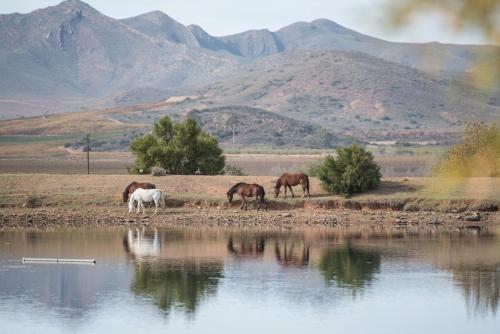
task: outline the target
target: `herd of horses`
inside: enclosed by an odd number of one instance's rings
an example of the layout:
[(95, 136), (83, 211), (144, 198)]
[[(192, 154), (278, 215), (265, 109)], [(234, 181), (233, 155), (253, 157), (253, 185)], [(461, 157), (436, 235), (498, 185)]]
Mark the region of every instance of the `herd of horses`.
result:
[[(145, 203), (154, 203), (156, 215), (158, 208), (165, 205), (165, 198), (161, 190), (157, 189), (155, 185), (150, 183), (145, 183), (131, 182), (125, 189), (123, 193), (123, 202), (128, 202), (129, 214), (133, 211), (137, 201), (137, 214), (142, 209), (145, 214)], [(250, 184), (243, 182), (239, 182), (234, 185), (227, 191), (226, 195), (229, 203), (232, 203), (234, 194), (239, 195), (242, 200), (242, 204), (240, 208), (247, 210), (248, 206), (247, 198), (255, 197), (258, 211), (263, 207), (267, 210), (267, 203), (265, 199), (265, 192), (264, 187), (256, 183)], [(278, 178), (274, 187), (274, 193), (276, 198), (279, 196), (281, 188), (284, 187), (284, 197), (287, 198), (287, 189), (290, 189), (292, 199), (294, 195), (292, 188), (294, 186), (301, 185), (303, 192), (303, 197), (310, 197), (309, 184), (309, 179), (307, 175), (303, 173), (285, 173)]]

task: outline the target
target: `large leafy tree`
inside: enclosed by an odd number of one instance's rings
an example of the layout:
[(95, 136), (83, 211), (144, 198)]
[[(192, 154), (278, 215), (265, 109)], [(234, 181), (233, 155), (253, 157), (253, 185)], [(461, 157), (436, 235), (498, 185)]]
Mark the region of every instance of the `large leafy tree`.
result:
[(131, 172), (136, 173), (140, 172), (149, 173), (153, 166), (159, 166), (165, 169), (168, 173), (175, 174), (194, 174), (198, 169), (201, 174), (212, 175), (222, 173), (225, 165), (224, 157), (216, 139), (208, 134), (202, 131), (194, 119), (189, 118), (182, 122), (174, 124), (167, 115), (155, 123), (152, 132), (141, 137), (134, 139), (130, 146), (130, 150), (135, 154), (136, 158), (135, 165), (131, 168)]

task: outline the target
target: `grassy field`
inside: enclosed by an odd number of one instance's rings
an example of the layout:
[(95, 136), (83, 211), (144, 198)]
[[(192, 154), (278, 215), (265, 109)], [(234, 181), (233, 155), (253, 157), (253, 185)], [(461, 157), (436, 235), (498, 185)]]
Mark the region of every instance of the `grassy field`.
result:
[[(65, 143), (76, 139), (76, 137), (60, 136), (0, 136), (0, 173), (45, 173), (68, 174), (82, 174), (87, 172), (86, 153), (63, 148)], [(326, 152), (316, 151), (267, 151), (267, 153), (230, 153), (225, 155), (227, 164), (242, 168), (247, 175), (279, 175), (286, 171), (307, 171), (312, 165), (316, 164), (325, 156)], [(434, 155), (421, 154), (412, 156), (404, 155), (376, 155), (376, 159), (381, 167), (382, 174), (387, 177), (425, 176), (436, 159)], [(91, 152), (91, 171), (95, 174), (127, 174), (126, 167), (133, 164), (133, 156), (128, 152)]]
[[(164, 191), (172, 204), (181, 205), (188, 203), (194, 204), (203, 202), (207, 205), (219, 205), (225, 201), (225, 193), (230, 186), (238, 181), (255, 182), (263, 185), (269, 199), (273, 198), (273, 187), (276, 177), (264, 176), (167, 176), (163, 177), (116, 175), (71, 175), (37, 174), (0, 174), (0, 181), (3, 185), (0, 189), (0, 205), (6, 207), (23, 205), (29, 197), (33, 198), (40, 206), (118, 206), (121, 202), (121, 193), (126, 185), (133, 180), (141, 182), (151, 182)], [(418, 202), (423, 209), (427, 204), (431, 210), (433, 205), (438, 206), (442, 204), (461, 205), (459, 200), (465, 200), (469, 205), (476, 201), (485, 201), (497, 203), (500, 198), (500, 178), (475, 178), (464, 181), (456, 181), (447, 185), (428, 178), (390, 178), (384, 179), (379, 189), (347, 199), (325, 193), (321, 188), (318, 179), (311, 177), (311, 199), (303, 200), (299, 198), (292, 200), (279, 199), (274, 203), (278, 206), (283, 204), (300, 207), (305, 207), (311, 204), (336, 206), (335, 201), (373, 205), (376, 209), (378, 202), (381, 207), (395, 205), (402, 206), (409, 201)], [(295, 187), (295, 195), (302, 195), (300, 187)], [(456, 203), (446, 203), (453, 199)], [(428, 204), (424, 201), (436, 201)]]

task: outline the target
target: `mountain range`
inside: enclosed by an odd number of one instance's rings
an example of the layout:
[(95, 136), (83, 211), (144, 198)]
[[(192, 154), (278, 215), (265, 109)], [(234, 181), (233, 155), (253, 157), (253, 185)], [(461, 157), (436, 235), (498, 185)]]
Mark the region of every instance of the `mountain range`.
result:
[(151, 109), (150, 122), (160, 116), (156, 102), (172, 100), (161, 108), (162, 114), (186, 115), (192, 110), (226, 110), (225, 106), (242, 107), (249, 111), (262, 110), (324, 128), (338, 135), (354, 135), (365, 138), (403, 138), (409, 134), (416, 138), (427, 138), (456, 131), (468, 120), (498, 120), (500, 113), (499, 89), (495, 82), (486, 89), (480, 90), (469, 84), (471, 75), (481, 63), (495, 62), (500, 54), (500, 47), (484, 45), (455, 45), (435, 43), (395, 43), (364, 35), (326, 19), (294, 23), (275, 31), (253, 30), (222, 37), (212, 36), (197, 25), (183, 25), (162, 12), (156, 11), (125, 19), (115, 19), (102, 14), (87, 4), (77, 0), (70, 0), (25, 14), (0, 14), (0, 116), (5, 119), (51, 113), (101, 109), (154, 102), (150, 108), (144, 106), (145, 114)]

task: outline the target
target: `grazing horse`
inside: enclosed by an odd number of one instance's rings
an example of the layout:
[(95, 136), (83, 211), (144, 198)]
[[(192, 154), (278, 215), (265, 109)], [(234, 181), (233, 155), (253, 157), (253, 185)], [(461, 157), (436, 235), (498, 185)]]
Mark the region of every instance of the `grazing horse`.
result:
[(260, 210), (262, 204), (267, 210), (267, 204), (265, 200), (265, 192), (263, 187), (257, 184), (249, 184), (242, 182), (240, 182), (231, 187), (226, 194), (230, 204), (232, 202), (233, 196), (235, 193), (240, 195), (243, 202), (240, 208), (247, 210), (247, 203), (244, 197), (254, 197), (255, 195), (257, 205), (257, 209)]
[(145, 211), (144, 202), (150, 202), (154, 201), (155, 205), (155, 210), (154, 214), (156, 214), (159, 206), (165, 206), (165, 199), (163, 194), (160, 190), (156, 189), (147, 189), (137, 188), (130, 196), (128, 206), (130, 214), (135, 206), (133, 201), (137, 201), (138, 204), (137, 209), (137, 215), (140, 211), (142, 206), (143, 214), (147, 213)]
[(303, 197), (310, 197), (309, 186), (309, 179), (307, 175), (303, 173), (285, 173), (276, 181), (275, 190), (275, 197), (279, 196), (281, 186), (284, 186), (284, 197), (286, 198), (287, 187), (291, 190), (292, 198), (294, 197), (292, 186), (301, 185), (303, 190)]
[(125, 189), (123, 193), (123, 201), (124, 203), (128, 201), (129, 197), (135, 190), (139, 188), (146, 189), (156, 189), (156, 187), (154, 184), (148, 183), (140, 183), (133, 181), (135, 182), (130, 183)]

